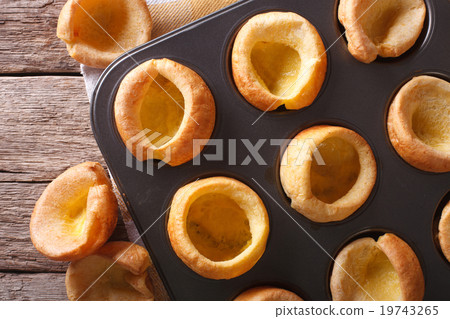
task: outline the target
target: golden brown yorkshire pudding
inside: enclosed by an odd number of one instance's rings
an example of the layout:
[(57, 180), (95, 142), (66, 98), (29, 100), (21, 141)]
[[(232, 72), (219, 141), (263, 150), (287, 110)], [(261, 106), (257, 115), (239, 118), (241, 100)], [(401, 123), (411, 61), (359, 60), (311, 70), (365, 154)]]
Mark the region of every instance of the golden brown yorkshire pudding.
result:
[(444, 255), (450, 263), (450, 200), (445, 207), (444, 206), (439, 224), (439, 241), (441, 249)]
[(131, 49), (147, 42), (151, 39), (152, 20), (145, 0), (68, 0), (60, 14), (57, 29), (57, 36), (66, 43), (68, 52), (75, 60), (86, 65), (97, 68), (105, 68), (114, 60), (122, 54)]
[(299, 296), (292, 292), (284, 289), (274, 287), (266, 286), (262, 286), (260, 287), (256, 287), (245, 291), (233, 300), (236, 301), (304, 301)]
[(338, 255), (335, 261), (330, 282), (331, 293), (334, 301), (419, 301), (423, 299), (425, 286), (422, 270), (419, 262), (414, 252), (408, 244), (393, 234), (385, 234), (376, 241), (371, 238), (363, 238), (356, 240), (345, 247)]
[(431, 76), (419, 76), (414, 78), (402, 87), (394, 99), (390, 107), (387, 125), (390, 139), (398, 154), (411, 165), (422, 170), (432, 172), (450, 172), (450, 82)]
[(306, 217), (313, 221), (322, 223), (343, 220), (355, 212), (368, 198), (375, 183), (377, 171), (375, 159), (368, 143), (354, 131), (342, 127), (322, 125), (312, 127), (301, 132), (291, 141), (283, 156), (280, 168), (280, 176), (282, 185), (287, 196), (291, 199), (293, 208)]
[(66, 289), (69, 300), (114, 301), (149, 301), (154, 300), (153, 289), (146, 269), (150, 266), (150, 260), (147, 250), (140, 246), (129, 242), (109, 242), (94, 254), (77, 261), (71, 263), (66, 273)]
[(67, 261), (77, 260), (91, 254), (102, 246), (111, 235), (116, 225), (118, 208), (117, 201), (105, 172), (101, 165), (97, 163), (87, 162), (68, 169), (49, 184), (37, 202), (31, 217), (30, 226), (31, 240), (38, 251), (49, 258), (56, 260)]
[(232, 68), (234, 80), (239, 91), (249, 103), (263, 111), (273, 111), (283, 104), (287, 109), (296, 110), (311, 105), (320, 91), (325, 77), (327, 66), (327, 58), (324, 46), (320, 36), (312, 24), (300, 15), (290, 12), (269, 12), (252, 17), (241, 29), (237, 35), (232, 52)]
[(178, 257), (190, 268), (201, 276), (212, 279), (230, 279), (241, 275), (251, 269), (264, 253), (269, 231), (269, 220), (265, 206), (257, 194), (246, 185), (234, 179), (223, 177), (213, 177), (191, 183), (178, 190), (173, 199), (168, 222), (168, 232), (171, 244)]
[(418, 38), (422, 30), (426, 13), (426, 7), (423, 0), (341, 0), (338, 9), (338, 14), (339, 20), (346, 30), (346, 37), (348, 41), (348, 48), (351, 54), (358, 60), (365, 63), (369, 63), (375, 60), (378, 55), (382, 57), (397, 57), (401, 55), (412, 47)]
[(150, 159), (162, 160), (172, 166), (178, 166), (191, 160), (200, 153), (203, 145), (195, 145), (195, 140), (208, 140), (213, 132), (215, 121), (215, 103), (211, 92), (206, 84), (199, 75), (187, 67), (167, 59), (148, 61), (140, 65), (129, 73), (122, 82), (118, 91), (115, 102), (115, 118), (117, 127), (122, 139), (128, 148), (138, 160), (143, 161)]

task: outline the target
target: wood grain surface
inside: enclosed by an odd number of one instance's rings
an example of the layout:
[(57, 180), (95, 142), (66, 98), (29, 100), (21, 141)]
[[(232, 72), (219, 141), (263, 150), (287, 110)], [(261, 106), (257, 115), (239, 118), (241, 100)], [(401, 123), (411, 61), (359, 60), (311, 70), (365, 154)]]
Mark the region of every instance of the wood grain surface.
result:
[(64, 43), (56, 37), (56, 32), (57, 20), (61, 9), (66, 0), (0, 0), (0, 73), (57, 73), (80, 72), (79, 64), (70, 57), (67, 52)]
[(89, 116), (89, 103), (85, 91), (83, 78), (70, 76), (34, 76), (30, 77), (0, 77), (0, 107), (3, 111), (0, 121), (0, 182), (43, 182), (50, 181), (71, 166), (86, 161), (97, 161), (102, 162), (102, 158), (92, 134)]
[[(63, 277), (68, 263), (50, 261), (35, 250), (29, 238), (29, 220), (35, 203), (49, 182), (69, 167), (85, 161), (96, 161), (104, 163), (91, 131), (89, 115), (89, 103), (85, 92), (83, 78), (74, 76), (38, 76), (0, 77), (0, 107), (3, 111), (0, 122), (0, 271), (6, 274), (0, 274), (0, 300), (66, 300)], [(157, 300), (167, 300), (168, 296), (153, 266), (150, 270)], [(127, 240), (125, 228), (121, 220), (111, 240)]]
[(4, 273), (0, 272), (0, 300), (47, 301), (62, 301), (67, 300), (65, 286), (65, 273)]
[[(79, 64), (68, 55), (64, 43), (56, 37), (58, 15), (66, 0), (0, 0), (0, 107), (3, 113), (0, 119), (0, 300), (67, 300), (64, 282), (65, 273), (68, 263), (51, 261), (36, 251), (31, 242), (29, 234), (29, 220), (35, 203), (49, 182), (70, 167), (85, 161), (96, 161), (105, 164), (94, 139), (90, 126), (89, 105)], [(155, 269), (152, 265), (149, 270), (154, 287), (156, 300), (168, 300), (167, 294)], [(111, 240), (129, 240), (121, 217)]]

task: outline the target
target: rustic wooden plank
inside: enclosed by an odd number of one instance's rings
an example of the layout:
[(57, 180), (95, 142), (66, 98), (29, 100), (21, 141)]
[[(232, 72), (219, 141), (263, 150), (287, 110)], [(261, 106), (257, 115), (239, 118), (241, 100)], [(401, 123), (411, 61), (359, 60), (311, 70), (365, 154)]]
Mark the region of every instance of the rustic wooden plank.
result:
[[(0, 107), (4, 111), (0, 121), (0, 194), (0, 257), (0, 271), (45, 272), (64, 272), (68, 264), (50, 261), (35, 250), (29, 238), (29, 219), (35, 203), (48, 183), (69, 167), (88, 160), (104, 163), (90, 129), (89, 106), (82, 78), (78, 77), (44, 76), (46, 77), (0, 77)], [(167, 295), (153, 267), (150, 271), (156, 294), (159, 300), (167, 300)], [(127, 240), (125, 228), (121, 220), (111, 240)]]
[(83, 79), (76, 77), (2, 77), (0, 81), (0, 107), (5, 111), (0, 120), (0, 182), (1, 200), (0, 217), (0, 255), (4, 256), (0, 261), (0, 270), (43, 271), (50, 272), (65, 271), (66, 264), (49, 261), (35, 250), (30, 241), (28, 228), (29, 218), (35, 203), (47, 184), (27, 182), (48, 182), (72, 165), (88, 160), (102, 161), (102, 159), (91, 133), (89, 122), (89, 104), (85, 94)]
[(37, 301), (60, 301), (67, 300), (65, 285), (65, 273), (43, 273), (39, 274), (25, 273), (0, 273), (0, 300), (21, 300), (26, 301), (30, 300)]
[(2, 0), (0, 14), (0, 73), (39, 73), (80, 72), (79, 63), (72, 59), (68, 54), (64, 43), (56, 37), (56, 32), (57, 20), (61, 9), (66, 0)]
[(0, 254), (0, 271), (52, 272), (64, 272), (68, 264), (66, 263), (51, 261), (37, 252), (31, 242), (29, 234), (29, 221), (35, 202), (45, 188), (46, 184), (30, 183), (0, 183), (0, 191), (2, 195), (0, 198)]
[[(0, 269), (7, 270), (36, 271), (63, 271), (65, 266), (60, 263), (51, 262), (38, 254), (30, 243), (28, 228), (29, 218), (35, 203), (46, 186), (45, 182), (49, 182), (69, 167), (87, 160), (102, 162), (102, 158), (91, 132), (89, 116), (89, 104), (85, 94), (83, 79), (76, 77), (0, 77), (0, 106), (4, 111), (4, 116), (0, 117), (0, 189), (1, 193), (0, 226), (1, 255), (7, 257), (0, 259)], [(116, 238), (123, 240), (127, 238), (123, 223), (118, 228)], [(16, 182), (27, 182), (22, 184)]]
[[(0, 301), (6, 301), (10, 300), (21, 301), (66, 301), (67, 299), (65, 284), (65, 273), (4, 273), (0, 272)], [(166, 295), (154, 285), (155, 300), (160, 301), (168, 300)]]
[(50, 181), (71, 166), (86, 161), (103, 161), (90, 127), (89, 103), (85, 91), (83, 79), (78, 77), (45, 76), (47, 77), (0, 77), (0, 104), (3, 114), (0, 118), (0, 182), (35, 181)]

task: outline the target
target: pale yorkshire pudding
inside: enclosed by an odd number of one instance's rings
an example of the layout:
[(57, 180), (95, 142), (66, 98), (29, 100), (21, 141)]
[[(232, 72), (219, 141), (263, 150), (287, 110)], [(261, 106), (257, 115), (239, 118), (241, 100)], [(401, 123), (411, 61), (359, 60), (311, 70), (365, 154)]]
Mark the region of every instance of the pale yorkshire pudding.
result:
[(167, 59), (147, 61), (134, 69), (125, 77), (120, 86), (117, 94), (114, 107), (116, 124), (122, 140), (137, 159), (141, 161), (152, 159), (162, 160), (172, 166), (178, 166), (191, 160), (199, 154), (205, 144), (195, 145), (196, 140), (209, 140), (215, 125), (215, 103), (211, 92), (205, 82), (197, 73), (185, 66)]
[(91, 254), (102, 246), (112, 234), (116, 225), (118, 214), (118, 207), (116, 198), (113, 192), (111, 184), (102, 166), (97, 163), (87, 162), (68, 169), (48, 185), (36, 204), (30, 220), (30, 233), (32, 242), (39, 252), (51, 259), (65, 261), (77, 260)]
[(212, 279), (230, 279), (241, 275), (251, 269), (264, 253), (269, 232), (269, 220), (265, 206), (257, 194), (246, 185), (234, 179), (223, 177), (213, 177), (191, 183), (178, 190), (173, 199), (168, 222), (168, 232), (171, 244), (178, 257), (190, 268), (201, 276)]
[(421, 170), (432, 172), (450, 172), (450, 82), (431, 76), (419, 76), (414, 78), (402, 87), (394, 99), (390, 107), (387, 124), (390, 139), (397, 153), (409, 164)]
[(444, 206), (439, 224), (439, 241), (441, 249), (444, 255), (450, 263), (450, 200), (445, 207)]
[(371, 149), (367, 142), (354, 131), (342, 127), (322, 125), (312, 127), (301, 132), (292, 140), (284, 153), (280, 167), (280, 176), (282, 185), (286, 194), (291, 200), (291, 206), (301, 214), (313, 221), (323, 223), (343, 220), (355, 212), (368, 199), (376, 180), (377, 171), (376, 163)]
[(423, 299), (425, 286), (423, 274), (419, 261), (410, 246), (394, 234), (385, 234), (376, 241), (371, 238), (363, 238), (356, 240), (345, 247), (338, 255), (335, 261), (330, 282), (332, 297), (334, 301), (419, 301)]
[(57, 36), (66, 43), (68, 52), (75, 60), (86, 65), (97, 68), (105, 68), (115, 59), (130, 49), (147, 42), (151, 39), (152, 20), (145, 0), (68, 0), (60, 14), (57, 29)]
[(238, 33), (232, 50), (232, 68), (234, 80), (239, 91), (249, 103), (263, 111), (273, 111), (283, 104), (287, 109), (296, 110), (311, 105), (320, 91), (325, 77), (327, 66), (327, 58), (324, 46), (320, 36), (312, 24), (301, 16), (292, 12), (269, 12), (257, 15), (249, 20)]
[(147, 250), (140, 246), (129, 242), (109, 242), (92, 255), (86, 257), (70, 264), (66, 273), (66, 289), (69, 300), (100, 301), (149, 301), (154, 300), (153, 289), (146, 269), (150, 266), (150, 260)]
[(256, 287), (245, 291), (233, 300), (236, 301), (304, 301), (299, 296), (292, 292), (284, 289), (274, 287), (266, 286), (262, 286), (260, 287)]
[(375, 60), (377, 56), (386, 57), (397, 57), (401, 55), (412, 47), (418, 38), (423, 28), (426, 12), (426, 7), (423, 0), (341, 0), (338, 9), (338, 16), (339, 20), (346, 30), (346, 37), (348, 41), (348, 48), (350, 53), (358, 60), (365, 63), (369, 63)]

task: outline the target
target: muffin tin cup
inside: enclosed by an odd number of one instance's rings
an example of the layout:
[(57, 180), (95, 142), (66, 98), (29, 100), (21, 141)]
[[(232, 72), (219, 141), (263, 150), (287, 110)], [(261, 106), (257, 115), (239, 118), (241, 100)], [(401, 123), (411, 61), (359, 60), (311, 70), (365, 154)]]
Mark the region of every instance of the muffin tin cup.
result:
[[(231, 300), (247, 288), (269, 284), (292, 290), (307, 300), (330, 300), (329, 275), (332, 259), (349, 239), (365, 230), (387, 229), (406, 240), (417, 253), (422, 265), (426, 282), (425, 300), (449, 300), (450, 268), (437, 250), (433, 238), (433, 217), (437, 207), (450, 188), (450, 174), (432, 174), (420, 171), (406, 164), (393, 150), (386, 133), (386, 105), (401, 83), (410, 76), (429, 70), (445, 74), (450, 67), (447, 31), (449, 27), (450, 6), (444, 1), (427, 0), (429, 27), (425, 29), (427, 39), (417, 48), (412, 48), (403, 58), (376, 61), (369, 65), (358, 62), (349, 54), (344, 41), (337, 41), (335, 2), (329, 1), (303, 0), (244, 0), (137, 48), (122, 56), (106, 69), (99, 80), (92, 99), (91, 117), (94, 134), (108, 166), (121, 192), (171, 298), (175, 300)], [(127, 150), (117, 131), (114, 119), (114, 100), (119, 86), (124, 76), (139, 64), (151, 59), (166, 57), (194, 69), (210, 87), (216, 102), (217, 112), (216, 128), (211, 139), (224, 139), (224, 161), (206, 161), (204, 154), (215, 154), (217, 148), (212, 145), (206, 147), (201, 155), (201, 165), (195, 165), (193, 161), (177, 167), (165, 166), (159, 169), (154, 161), (144, 162), (140, 168), (134, 158), (132, 167), (127, 166)], [(252, 269), (239, 277), (229, 280), (212, 280), (201, 277), (188, 268), (175, 254), (168, 239), (166, 221), (172, 197), (179, 188), (197, 179), (211, 176), (227, 176), (236, 178), (252, 188), (265, 203), (270, 218), (270, 232), (265, 253)], [(296, 12), (306, 18), (316, 27), (328, 50), (328, 64), (327, 77), (321, 92), (311, 106), (298, 111), (280, 111), (267, 113), (258, 120), (262, 112), (248, 104), (238, 91), (232, 80), (229, 59), (235, 33), (244, 22), (253, 15), (271, 10)], [(355, 130), (365, 138), (373, 149), (378, 169), (377, 183), (368, 201), (348, 219), (337, 223), (320, 224), (310, 221), (291, 208), (279, 181), (280, 146), (270, 145), (270, 139), (290, 139), (302, 130), (318, 123), (340, 125)], [(267, 140), (259, 152), (268, 165), (258, 166), (253, 158), (248, 166), (239, 165), (250, 153), (240, 139), (247, 139), (254, 145), (261, 139)], [(228, 161), (230, 140), (236, 140), (237, 165), (231, 165)], [(153, 168), (153, 174), (145, 173), (148, 167)]]

